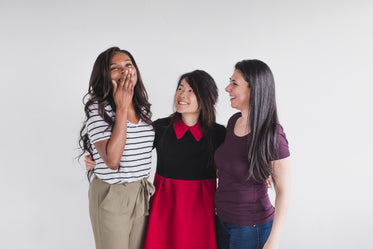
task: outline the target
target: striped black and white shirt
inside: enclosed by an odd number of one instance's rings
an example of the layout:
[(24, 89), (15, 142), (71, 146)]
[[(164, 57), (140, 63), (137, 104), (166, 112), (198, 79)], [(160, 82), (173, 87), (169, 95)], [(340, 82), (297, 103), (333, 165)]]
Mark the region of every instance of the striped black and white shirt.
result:
[[(137, 125), (127, 121), (127, 135), (126, 142), (118, 170), (113, 170), (108, 167), (98, 153), (93, 143), (111, 138), (112, 127), (108, 129), (109, 126), (98, 113), (98, 104), (92, 104), (89, 108), (89, 118), (86, 124), (86, 128), (93, 150), (93, 159), (96, 163), (94, 170), (94, 172), (97, 177), (110, 184), (115, 184), (129, 182), (133, 182), (144, 178), (148, 178), (150, 174), (153, 144), (154, 140), (154, 131), (152, 126), (141, 120), (141, 118)], [(109, 105), (104, 108), (106, 112), (114, 121), (115, 117), (115, 113)]]

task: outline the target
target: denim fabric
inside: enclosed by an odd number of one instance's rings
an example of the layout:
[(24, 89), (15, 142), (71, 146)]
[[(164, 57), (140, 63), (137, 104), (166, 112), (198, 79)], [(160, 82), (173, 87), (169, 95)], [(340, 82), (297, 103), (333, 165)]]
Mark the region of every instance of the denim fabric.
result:
[(261, 249), (264, 245), (268, 238), (271, 231), (273, 220), (270, 221), (264, 224), (251, 226), (239, 226), (228, 223), (221, 220), (216, 216), (216, 231), (217, 235), (218, 249)]

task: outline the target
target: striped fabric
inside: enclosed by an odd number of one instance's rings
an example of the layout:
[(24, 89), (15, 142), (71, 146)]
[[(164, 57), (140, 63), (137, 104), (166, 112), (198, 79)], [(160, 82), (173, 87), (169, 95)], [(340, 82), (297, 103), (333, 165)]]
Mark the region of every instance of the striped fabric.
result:
[[(86, 128), (93, 150), (93, 160), (97, 163), (94, 172), (97, 177), (110, 184), (115, 184), (129, 182), (133, 182), (150, 176), (152, 152), (154, 137), (154, 132), (153, 127), (140, 120), (138, 124), (134, 124), (128, 121), (127, 122), (127, 135), (126, 144), (122, 156), (119, 169), (113, 170), (108, 167), (98, 153), (94, 145), (96, 142), (108, 139), (111, 137), (111, 128), (108, 130), (108, 125), (98, 113), (98, 104), (94, 104), (89, 107), (90, 113), (89, 118), (86, 124)], [(105, 109), (106, 113), (113, 119), (115, 119), (115, 113), (110, 106), (106, 106)]]

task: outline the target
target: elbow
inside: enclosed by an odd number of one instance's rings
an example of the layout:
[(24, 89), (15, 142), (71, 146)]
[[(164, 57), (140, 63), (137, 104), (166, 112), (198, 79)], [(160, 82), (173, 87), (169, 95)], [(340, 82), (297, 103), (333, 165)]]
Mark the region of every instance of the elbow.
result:
[(120, 159), (118, 160), (109, 160), (105, 161), (105, 163), (108, 167), (109, 168), (113, 170), (117, 170), (119, 167), (120, 163)]
[(119, 164), (107, 164), (108, 167), (113, 170), (117, 170), (119, 168)]
[(279, 191), (277, 192), (276, 190), (276, 200), (278, 200), (284, 204), (284, 205), (288, 206), (290, 202), (290, 191), (286, 191), (282, 190), (283, 191)]

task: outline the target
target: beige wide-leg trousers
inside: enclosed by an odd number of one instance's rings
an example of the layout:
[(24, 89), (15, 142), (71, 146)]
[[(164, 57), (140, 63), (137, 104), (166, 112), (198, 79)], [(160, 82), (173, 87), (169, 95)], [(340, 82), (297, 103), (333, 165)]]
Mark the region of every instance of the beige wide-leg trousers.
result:
[(90, 184), (89, 193), (89, 208), (91, 221), (96, 245), (96, 249), (142, 249), (145, 236), (147, 222), (149, 211), (149, 198), (154, 192), (154, 186), (148, 181), (144, 179), (132, 183), (114, 184), (108, 184), (95, 176)]

